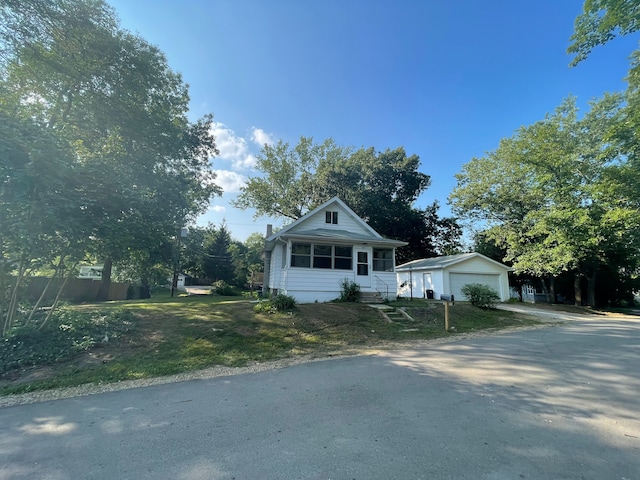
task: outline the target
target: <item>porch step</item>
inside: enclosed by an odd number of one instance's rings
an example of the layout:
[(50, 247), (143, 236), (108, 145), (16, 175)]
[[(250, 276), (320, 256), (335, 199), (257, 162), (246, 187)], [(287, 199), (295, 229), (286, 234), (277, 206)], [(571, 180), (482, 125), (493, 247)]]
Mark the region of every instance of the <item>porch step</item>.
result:
[(364, 303), (375, 304), (384, 302), (382, 295), (378, 292), (360, 292), (358, 299), (359, 303)]

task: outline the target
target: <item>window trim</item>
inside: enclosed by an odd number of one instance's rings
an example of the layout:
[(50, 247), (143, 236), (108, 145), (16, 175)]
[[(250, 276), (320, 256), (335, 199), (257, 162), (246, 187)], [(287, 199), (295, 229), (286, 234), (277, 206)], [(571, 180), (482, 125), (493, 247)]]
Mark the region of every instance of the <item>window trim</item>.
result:
[[(292, 242), (289, 257), (289, 268), (315, 269), (320, 270), (329, 270), (354, 271), (354, 245), (341, 245), (321, 243)], [(330, 255), (315, 255), (315, 251), (316, 247), (330, 248)], [(308, 258), (308, 266), (304, 265), (294, 265), (294, 257)], [(322, 259), (330, 259), (330, 266), (320, 266), (316, 263), (315, 258)], [(336, 247), (340, 248), (349, 249), (350, 256), (340, 255), (336, 255)], [(294, 253), (296, 247), (309, 247), (309, 254), (303, 253)], [(346, 264), (347, 260), (350, 266), (347, 268), (336, 267), (337, 264)], [(340, 253), (346, 253), (344, 250)]]
[(332, 224), (337, 225), (338, 223), (338, 211), (326, 211), (325, 214), (325, 224)]
[[(394, 248), (372, 248), (372, 271), (377, 272), (394, 272), (395, 261)], [(376, 252), (390, 252), (390, 258), (380, 257), (376, 257)], [(383, 267), (382, 269), (378, 268), (381, 262)]]

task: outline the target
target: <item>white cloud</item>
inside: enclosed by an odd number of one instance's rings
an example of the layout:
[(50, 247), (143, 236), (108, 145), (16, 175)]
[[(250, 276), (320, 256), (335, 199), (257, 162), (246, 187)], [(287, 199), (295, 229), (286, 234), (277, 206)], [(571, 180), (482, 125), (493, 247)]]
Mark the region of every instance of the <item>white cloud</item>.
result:
[(224, 213), (226, 209), (227, 208), (221, 205), (214, 205), (209, 208), (209, 210), (218, 213)]
[(253, 168), (256, 163), (256, 158), (249, 150), (248, 142), (243, 138), (236, 135), (234, 131), (223, 124), (215, 122), (212, 126), (212, 133), (214, 133), (216, 145), (220, 153), (219, 158), (225, 160), (231, 161), (234, 168), (239, 169), (246, 169)]
[(239, 173), (227, 170), (215, 170), (216, 177), (215, 182), (222, 188), (224, 193), (230, 193), (239, 192), (241, 188), (246, 184), (247, 178)]
[(262, 148), (265, 144), (270, 145), (274, 145), (275, 141), (272, 135), (259, 128), (253, 127), (252, 132), (251, 140), (256, 144)]

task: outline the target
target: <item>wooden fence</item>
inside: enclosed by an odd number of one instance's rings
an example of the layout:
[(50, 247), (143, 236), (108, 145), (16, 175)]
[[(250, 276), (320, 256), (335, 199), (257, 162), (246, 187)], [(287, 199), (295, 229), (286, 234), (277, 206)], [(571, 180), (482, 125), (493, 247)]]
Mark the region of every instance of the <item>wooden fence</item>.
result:
[[(87, 302), (91, 302), (96, 300), (101, 280), (97, 280), (81, 278), (74, 278), (69, 279), (62, 292), (61, 298), (76, 303)], [(38, 299), (49, 281), (47, 277), (33, 277), (28, 279), (23, 288), (23, 293), (30, 299), (34, 301)], [(129, 287), (128, 283), (111, 282), (108, 300), (126, 300)], [(63, 279), (54, 279), (47, 292), (45, 299), (46, 302), (52, 302), (56, 295)]]

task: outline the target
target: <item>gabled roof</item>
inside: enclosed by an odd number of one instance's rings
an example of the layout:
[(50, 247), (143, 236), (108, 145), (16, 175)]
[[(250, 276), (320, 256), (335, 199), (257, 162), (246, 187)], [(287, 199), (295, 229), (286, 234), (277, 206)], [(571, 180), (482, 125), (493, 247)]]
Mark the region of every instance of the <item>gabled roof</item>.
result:
[(475, 258), (480, 258), (510, 271), (511, 268), (503, 264), (476, 252), (467, 253), (435, 257), (423, 259), (415, 260), (396, 267), (396, 271), (405, 271), (421, 269), (443, 269), (463, 262)]
[[(297, 239), (303, 241), (343, 241), (346, 243), (358, 243), (394, 247), (407, 246), (406, 242), (384, 238), (363, 220), (359, 216), (338, 197), (334, 197), (272, 235), (266, 239), (266, 248), (268, 251), (272, 249), (278, 239)], [(337, 205), (362, 228), (362, 232), (358, 233), (342, 230), (330, 228), (315, 228), (305, 229), (303, 224), (310, 218), (328, 207)]]

